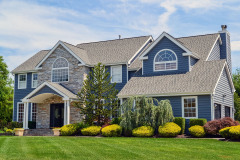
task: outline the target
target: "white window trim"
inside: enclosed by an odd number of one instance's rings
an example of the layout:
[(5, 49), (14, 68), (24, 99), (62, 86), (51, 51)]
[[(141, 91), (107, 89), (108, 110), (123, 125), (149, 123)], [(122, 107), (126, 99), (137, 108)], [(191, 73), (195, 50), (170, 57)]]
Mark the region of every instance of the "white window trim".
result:
[(31, 85), (32, 88), (37, 88), (37, 86), (35, 87), (33, 85), (33, 81), (38, 81), (38, 78), (37, 80), (33, 80), (33, 75), (36, 74), (38, 75), (38, 73), (32, 73), (32, 87)]
[[(32, 122), (32, 117), (33, 113), (36, 113), (37, 115), (37, 103), (31, 103), (31, 118), (30, 118)], [(33, 104), (36, 104), (36, 112), (33, 112)]]
[[(182, 97), (182, 106), (181, 104), (182, 108), (182, 117), (186, 119), (197, 119), (198, 117), (198, 96), (186, 96)], [(184, 114), (184, 99), (186, 99), (187, 98), (195, 98), (196, 104), (196, 117), (185, 117)]]
[[(154, 58), (153, 63), (153, 71), (156, 72), (161, 71), (165, 71), (178, 70), (178, 58), (175, 52), (169, 49), (163, 49), (158, 52), (157, 53)], [(173, 53), (175, 55), (176, 59), (175, 61), (171, 61), (159, 62), (155, 62), (155, 60), (157, 56), (160, 52), (162, 52), (163, 51), (169, 51)], [(155, 68), (155, 64), (160, 64), (173, 63), (174, 62), (175, 63), (176, 61), (176, 69), (172, 69), (160, 70), (156, 70)]]
[[(122, 65), (117, 65), (115, 66), (111, 66), (111, 83), (122, 83)], [(115, 68), (119, 67), (121, 68), (121, 81), (115, 82), (113, 82), (112, 76), (113, 72), (112, 74), (113, 68)]]
[[(55, 59), (52, 65), (51, 76), (51, 82), (55, 83), (69, 82), (70, 75), (69, 74), (69, 63), (67, 59), (63, 57), (59, 57)], [(54, 82), (53, 82), (53, 78), (52, 80), (53, 76), (53, 70), (58, 70), (59, 69), (68, 69), (68, 81)], [(62, 58), (66, 60), (68, 64), (68, 67), (57, 68), (53, 68), (53, 66), (56, 60), (60, 59), (61, 58)]]
[[(20, 122), (18, 121), (19, 119), (19, 104), (23, 104), (23, 105), (25, 104), (21, 102), (17, 102), (17, 122)], [(24, 119), (24, 111), (23, 113), (23, 121)], [(24, 107), (25, 107), (25, 106), (24, 105)]]
[[(18, 74), (18, 89), (26, 89), (27, 87), (27, 74)], [(26, 84), (26, 87), (24, 88), (20, 88), (19, 83), (20, 85), (19, 81), (20, 83), (20, 75), (25, 75), (26, 77), (26, 82), (25, 80)]]

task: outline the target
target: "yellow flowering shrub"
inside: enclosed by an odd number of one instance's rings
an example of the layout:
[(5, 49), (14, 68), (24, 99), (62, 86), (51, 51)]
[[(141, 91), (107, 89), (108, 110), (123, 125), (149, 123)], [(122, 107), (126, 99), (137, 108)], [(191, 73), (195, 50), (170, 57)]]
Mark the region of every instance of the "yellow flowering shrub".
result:
[(64, 136), (68, 136), (80, 134), (80, 130), (83, 128), (87, 127), (89, 125), (87, 125), (83, 123), (76, 123), (72, 124), (64, 125), (65, 126), (61, 127), (61, 135)]
[(120, 136), (122, 132), (122, 127), (116, 124), (112, 124), (114, 125), (105, 126), (107, 127), (102, 128), (101, 132), (103, 136), (108, 137), (113, 137)]
[(219, 134), (224, 138), (229, 139), (230, 137), (229, 131), (231, 128), (232, 127), (228, 127), (221, 129), (219, 132)]
[(203, 126), (196, 125), (189, 128), (189, 130), (190, 134), (195, 137), (204, 137), (206, 134)]
[(91, 127), (83, 128), (81, 131), (84, 136), (98, 136), (96, 135), (100, 134), (101, 127), (99, 126), (89, 126)]
[(133, 136), (140, 137), (152, 137), (154, 134), (154, 129), (150, 126), (143, 126), (133, 129), (132, 134)]
[(13, 133), (13, 130), (12, 129), (8, 129), (7, 128), (6, 133)]
[(167, 123), (162, 126), (159, 126), (158, 131), (160, 136), (165, 137), (175, 137), (180, 133), (181, 129), (181, 127), (179, 127), (176, 123), (170, 122)]
[(240, 125), (236, 126), (232, 126), (229, 130), (229, 132), (231, 139), (240, 139)]

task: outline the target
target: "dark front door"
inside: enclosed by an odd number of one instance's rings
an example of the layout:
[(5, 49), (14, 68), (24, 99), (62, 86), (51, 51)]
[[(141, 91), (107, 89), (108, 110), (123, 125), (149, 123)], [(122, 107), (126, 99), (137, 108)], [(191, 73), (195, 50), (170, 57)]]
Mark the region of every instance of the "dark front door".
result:
[(215, 110), (215, 119), (220, 119), (221, 117), (221, 105), (219, 104), (214, 103), (216, 104), (214, 104)]
[(64, 104), (62, 103), (58, 103), (60, 104), (51, 104), (50, 107), (50, 128), (53, 127), (61, 127), (63, 126), (64, 116)]

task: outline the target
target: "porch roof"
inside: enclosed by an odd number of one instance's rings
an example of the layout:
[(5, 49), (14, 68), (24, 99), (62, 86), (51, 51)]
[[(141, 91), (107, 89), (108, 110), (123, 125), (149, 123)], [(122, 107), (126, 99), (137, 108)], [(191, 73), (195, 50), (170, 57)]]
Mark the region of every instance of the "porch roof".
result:
[(69, 90), (61, 85), (57, 83), (47, 82), (45, 82), (39, 86), (30, 93), (25, 97), (21, 100), (24, 102), (32, 102), (39, 103), (46, 99), (56, 95), (61, 97), (65, 100), (73, 99), (77, 99), (77, 95), (73, 93)]

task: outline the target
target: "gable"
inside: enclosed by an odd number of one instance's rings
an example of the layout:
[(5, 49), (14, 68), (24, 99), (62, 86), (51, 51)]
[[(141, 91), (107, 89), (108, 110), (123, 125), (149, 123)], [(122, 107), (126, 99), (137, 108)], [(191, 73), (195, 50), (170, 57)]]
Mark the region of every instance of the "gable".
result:
[(54, 94), (59, 96), (62, 97), (62, 95), (61, 95), (52, 89), (48, 86), (45, 86), (42, 88), (30, 97), (29, 98), (29, 99), (36, 96), (41, 94), (48, 93)]
[(207, 59), (205, 60), (210, 60), (208, 61), (213, 60), (220, 60), (220, 42), (217, 40), (215, 44), (211, 50), (211, 51)]

